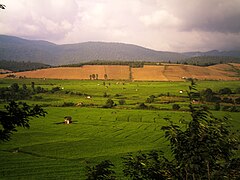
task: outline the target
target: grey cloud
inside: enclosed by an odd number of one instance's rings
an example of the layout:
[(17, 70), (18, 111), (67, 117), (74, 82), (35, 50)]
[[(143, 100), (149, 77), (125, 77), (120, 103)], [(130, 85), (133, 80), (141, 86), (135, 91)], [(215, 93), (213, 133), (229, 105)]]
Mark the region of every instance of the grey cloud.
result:
[(179, 6), (179, 9), (175, 9), (178, 17), (183, 21), (182, 25), (180, 28), (187, 31), (196, 30), (213, 32), (232, 33), (240, 33), (240, 0), (232, 0), (228, 1), (224, 0), (210, 0), (212, 1), (206, 0), (199, 1), (195, 0), (186, 2), (186, 0), (180, 2), (184, 3)]
[(240, 41), (240, 0), (141, 0), (58, 0), (2, 0), (8, 8), (1, 13), (0, 22), (0, 34), (5, 34), (26, 37), (30, 39), (42, 39), (61, 44), (64, 43), (74, 43), (86, 41), (109, 41), (122, 42), (136, 44), (157, 50), (176, 51), (192, 51), (197, 50), (226, 49), (234, 49), (239, 47)]

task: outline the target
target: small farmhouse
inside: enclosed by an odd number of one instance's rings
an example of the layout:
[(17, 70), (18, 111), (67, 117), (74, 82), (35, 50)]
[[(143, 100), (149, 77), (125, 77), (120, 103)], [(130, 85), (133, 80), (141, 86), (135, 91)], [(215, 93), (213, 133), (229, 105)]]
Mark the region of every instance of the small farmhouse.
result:
[(67, 124), (71, 124), (72, 122), (72, 117), (71, 116), (68, 116), (64, 117), (64, 123)]

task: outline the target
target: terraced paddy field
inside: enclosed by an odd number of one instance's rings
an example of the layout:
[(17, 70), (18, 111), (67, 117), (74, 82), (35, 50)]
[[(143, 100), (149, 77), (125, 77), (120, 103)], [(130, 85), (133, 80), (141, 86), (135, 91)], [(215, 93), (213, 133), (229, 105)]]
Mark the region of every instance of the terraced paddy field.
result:
[[(29, 104), (41, 104), (48, 113), (46, 117), (31, 119), (30, 129), (19, 128), (18, 132), (14, 133), (11, 140), (0, 144), (0, 179), (85, 179), (86, 165), (93, 165), (103, 160), (108, 159), (115, 163), (118, 179), (123, 179), (123, 175), (121, 170), (122, 164), (122, 157), (129, 153), (135, 153), (139, 151), (162, 150), (170, 157), (170, 150), (168, 146), (168, 142), (164, 137), (164, 133), (161, 129), (162, 126), (167, 125), (165, 118), (169, 118), (178, 124), (180, 119), (190, 120), (190, 115), (188, 111), (188, 100), (186, 91), (190, 82), (140, 82), (118, 81), (89, 81), (67, 80), (7, 79), (1, 79), (0, 84), (1, 88), (10, 86), (14, 83), (18, 83), (19, 87), (26, 84), (29, 91), (33, 81), (36, 87), (39, 86), (47, 90), (47, 92), (35, 94), (30, 98), (23, 100)], [(217, 92), (220, 88), (229, 87), (234, 93), (239, 87), (239, 81), (197, 81), (198, 90), (209, 88)], [(212, 111), (218, 118), (226, 115), (230, 117), (230, 122), (235, 130), (240, 130), (240, 125), (239, 120), (240, 116), (240, 112), (216, 111)], [(102, 108), (109, 97), (117, 104), (111, 108)], [(65, 116), (71, 116), (73, 120), (72, 124), (66, 125), (62, 123)], [(145, 100), (153, 94), (155, 97), (154, 102), (149, 103)], [(180, 110), (172, 110), (172, 104), (180, 104)], [(144, 109), (140, 109), (138, 105), (144, 103), (150, 108)], [(234, 98), (240, 97), (237, 93), (226, 96)], [(213, 109), (214, 103), (206, 103), (206, 105)], [(221, 106), (234, 106), (231, 104), (221, 103)], [(59, 91), (51, 91), (55, 87), (59, 87)], [(2, 108), (6, 103), (1, 101), (0, 107)], [(124, 104), (120, 105), (119, 100), (125, 100)]]

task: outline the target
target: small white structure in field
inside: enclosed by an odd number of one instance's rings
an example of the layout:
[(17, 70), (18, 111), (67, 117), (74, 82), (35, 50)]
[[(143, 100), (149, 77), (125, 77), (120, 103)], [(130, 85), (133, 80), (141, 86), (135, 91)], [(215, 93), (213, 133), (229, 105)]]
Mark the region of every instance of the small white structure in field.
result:
[(178, 92), (181, 94), (184, 92), (181, 90)]
[(87, 99), (91, 99), (91, 96), (86, 96)]

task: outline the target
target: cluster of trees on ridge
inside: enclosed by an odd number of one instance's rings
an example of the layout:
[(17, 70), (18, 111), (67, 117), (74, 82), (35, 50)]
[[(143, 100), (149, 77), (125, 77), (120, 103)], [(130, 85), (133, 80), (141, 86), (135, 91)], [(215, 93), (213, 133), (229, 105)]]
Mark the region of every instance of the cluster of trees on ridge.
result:
[(1, 69), (10, 70), (16, 72), (32, 70), (47, 68), (52, 67), (49, 65), (40, 63), (32, 62), (27, 62), (21, 61), (23, 62), (14, 61), (0, 60), (0, 65)]
[(179, 63), (184, 64), (186, 64), (200, 66), (209, 66), (219, 64), (236, 63), (240, 63), (240, 58), (238, 57), (221, 56), (196, 56), (198, 57), (194, 57), (188, 58)]

